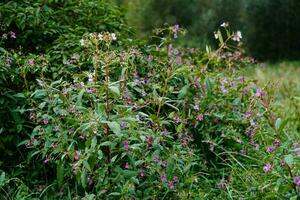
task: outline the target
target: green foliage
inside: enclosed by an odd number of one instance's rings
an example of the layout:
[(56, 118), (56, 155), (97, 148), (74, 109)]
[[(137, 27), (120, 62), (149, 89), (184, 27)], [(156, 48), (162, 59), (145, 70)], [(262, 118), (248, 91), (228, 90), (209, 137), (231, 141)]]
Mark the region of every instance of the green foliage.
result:
[[(130, 38), (130, 28), (123, 24), (123, 12), (110, 1), (80, 1), (77, 5), (71, 1), (20, 1), (16, 3), (9, 1), (0, 4), (0, 9), (8, 14), (2, 16), (4, 25), (0, 61), (0, 113), (0, 151), (0, 199), (139, 199), (205, 199), (236, 198), (260, 199), (266, 196), (271, 199), (276, 197), (293, 198), (299, 193), (294, 177), (299, 173), (297, 144), (290, 138), (284, 142), (287, 136), (285, 128), (288, 124), (285, 119), (277, 119), (271, 109), (271, 100), (267, 93), (253, 81), (239, 75), (240, 69), (252, 60), (244, 56), (240, 44), (240, 32), (231, 32), (226, 23), (214, 34), (219, 42), (218, 50), (212, 51), (208, 46), (206, 50), (178, 47), (173, 40), (186, 32), (177, 25), (156, 29), (151, 39), (142, 41)], [(36, 19), (31, 15), (39, 6), (45, 22)], [(14, 8), (26, 16), (24, 22), (20, 21), (18, 14), (10, 13)], [(7, 23), (8, 15), (13, 16), (11, 22)], [(78, 18), (72, 18), (74, 12), (78, 13)], [(41, 40), (37, 39), (34, 34), (40, 34)], [(96, 12), (89, 16), (90, 9)], [(284, 158), (283, 168), (279, 163)], [(275, 150), (270, 151), (271, 144)]]

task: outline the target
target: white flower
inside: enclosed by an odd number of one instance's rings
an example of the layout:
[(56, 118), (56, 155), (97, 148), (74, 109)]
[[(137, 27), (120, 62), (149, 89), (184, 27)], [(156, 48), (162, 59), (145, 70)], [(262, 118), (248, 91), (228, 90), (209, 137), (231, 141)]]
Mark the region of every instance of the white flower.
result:
[(98, 39), (101, 41), (103, 41), (103, 36), (100, 32), (98, 35)]
[(214, 35), (215, 39), (218, 39), (219, 37), (218, 33), (216, 32), (214, 32)]
[(85, 41), (86, 40), (82, 39), (81, 38), (80, 43), (83, 47), (85, 45)]
[(229, 26), (229, 23), (227, 22), (223, 22), (220, 26), (225, 28)]
[(115, 33), (111, 33), (111, 38), (113, 41), (117, 40), (116, 34)]
[(232, 40), (235, 41), (239, 42), (242, 38), (242, 34), (241, 31), (237, 31), (237, 32), (233, 34)]

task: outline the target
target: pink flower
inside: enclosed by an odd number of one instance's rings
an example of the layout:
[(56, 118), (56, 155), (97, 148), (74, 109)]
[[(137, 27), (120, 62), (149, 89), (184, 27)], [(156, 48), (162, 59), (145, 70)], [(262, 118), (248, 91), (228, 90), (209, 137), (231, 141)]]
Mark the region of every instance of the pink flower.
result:
[(166, 168), (167, 164), (167, 161), (164, 160), (164, 162), (163, 160), (161, 166), (164, 168)]
[(174, 190), (174, 181), (170, 181), (169, 184), (169, 186), (170, 190)]
[(202, 115), (204, 114), (199, 114), (199, 116), (198, 114), (196, 118), (197, 120), (198, 121), (203, 121), (204, 116)]
[(160, 178), (161, 178), (161, 180), (163, 183), (166, 182), (166, 177), (165, 173), (163, 173)]
[(293, 180), (296, 185), (300, 186), (300, 177), (294, 177)]
[(144, 169), (141, 169), (140, 174), (141, 177), (144, 177), (145, 176), (145, 172)]
[(269, 163), (268, 163), (263, 167), (263, 171), (266, 173), (271, 171), (272, 167), (273, 166)]
[(154, 161), (157, 163), (161, 162), (160, 161), (160, 157), (157, 155), (154, 156)]
[(77, 151), (75, 151), (74, 156), (74, 160), (77, 160), (75, 161), (79, 160), (79, 152)]
[(50, 160), (48, 157), (42, 162), (45, 164), (47, 164)]
[(29, 59), (28, 62), (29, 65), (32, 66), (34, 65), (34, 60), (33, 59)]
[(124, 148), (127, 152), (129, 149), (129, 144), (127, 140), (123, 142)]
[(45, 118), (43, 121), (44, 124), (47, 125), (49, 121), (48, 118)]
[(266, 151), (269, 153), (273, 153), (275, 150), (276, 149), (272, 146), (268, 146), (267, 148), (266, 146)]
[(129, 169), (129, 166), (128, 162), (126, 162), (125, 167), (125, 169)]

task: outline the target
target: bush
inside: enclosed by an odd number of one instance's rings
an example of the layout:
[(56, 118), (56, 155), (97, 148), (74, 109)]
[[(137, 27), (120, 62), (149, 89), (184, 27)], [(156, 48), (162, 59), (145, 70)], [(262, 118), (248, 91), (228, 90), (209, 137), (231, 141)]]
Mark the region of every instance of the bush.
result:
[[(250, 192), (249, 198), (261, 198), (266, 195), (272, 196), (279, 195), (290, 198), (298, 193), (296, 183), (280, 190), (265, 190), (260, 188), (260, 184), (268, 181), (267, 176), (262, 176), (264, 165), (268, 176), (276, 160), (265, 151), (273, 142), (283, 139), (282, 133), (285, 124), (270, 112), (270, 100), (265, 92), (252, 81), (238, 75), (239, 69), (252, 60), (244, 56), (240, 45), (241, 33), (229, 31), (226, 24), (214, 34), (220, 43), (216, 51), (187, 48), (178, 48), (172, 41), (185, 31), (178, 26), (156, 29), (149, 41), (141, 41), (127, 38), (128, 29), (95, 31), (88, 28), (80, 35), (71, 31), (59, 36), (45, 51), (33, 51), (31, 54), (4, 46), (1, 65), (1, 113), (2, 137), (6, 139), (1, 149), (14, 151), (7, 151), (1, 159), (0, 189), (4, 192), (0, 198), (65, 199), (152, 199), (239, 198)], [(288, 171), (282, 170), (283, 176), (289, 173), (298, 174), (294, 158), (288, 155), (285, 162), (290, 167)], [(255, 188), (248, 188), (249, 181), (241, 178), (241, 174), (251, 178), (261, 177)], [(287, 178), (285, 183), (293, 184), (293, 180)], [(8, 149), (9, 141), (14, 141), (13, 145)], [(10, 163), (5, 163), (5, 159), (10, 159)], [(273, 145), (279, 149), (277, 142)], [(278, 178), (272, 175), (272, 180)], [(13, 103), (7, 100), (14, 99)]]

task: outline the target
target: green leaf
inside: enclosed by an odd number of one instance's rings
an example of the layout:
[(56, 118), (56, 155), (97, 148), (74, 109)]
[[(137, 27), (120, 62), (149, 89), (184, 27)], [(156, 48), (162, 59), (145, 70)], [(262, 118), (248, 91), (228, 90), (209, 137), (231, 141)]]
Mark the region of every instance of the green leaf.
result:
[(82, 105), (82, 98), (85, 91), (82, 89), (78, 95), (77, 98), (76, 105), (77, 107), (81, 107)]
[(120, 91), (118, 87), (116, 86), (109, 86), (109, 88), (112, 92), (118, 96), (120, 96)]
[(5, 172), (2, 172), (1, 176), (0, 177), (0, 187), (5, 185)]
[(183, 99), (187, 94), (188, 93), (189, 85), (185, 85), (179, 92), (178, 95), (178, 99)]
[(290, 155), (286, 155), (284, 158), (285, 163), (290, 166), (292, 166), (294, 163), (294, 159), (293, 155), (289, 154)]
[(207, 97), (210, 98), (212, 97), (212, 84), (209, 78), (207, 76), (205, 80), (207, 91)]
[(119, 137), (122, 137), (121, 131), (121, 127), (120, 127), (119, 123), (115, 122), (109, 122), (108, 125), (109, 127), (112, 131), (114, 133)]

